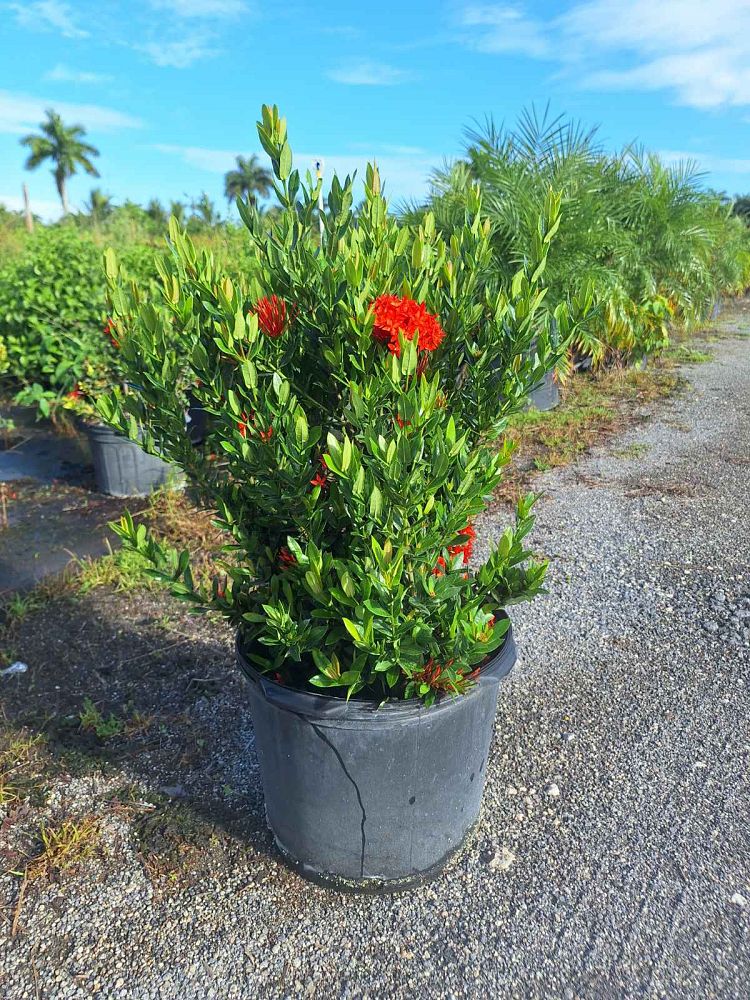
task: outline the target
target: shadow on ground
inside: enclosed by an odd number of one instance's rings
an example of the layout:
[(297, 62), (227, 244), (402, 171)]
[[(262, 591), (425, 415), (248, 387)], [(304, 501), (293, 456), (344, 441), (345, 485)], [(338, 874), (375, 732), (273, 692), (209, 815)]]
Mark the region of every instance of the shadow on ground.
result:
[(244, 679), (234, 664), (232, 637), (227, 628), (187, 614), (162, 595), (143, 591), (116, 594), (99, 590), (83, 595), (69, 593), (64, 590), (30, 613), (11, 632), (12, 654), (28, 664), (28, 672), (0, 679), (6, 738), (23, 731), (44, 736), (44, 767), (40, 779), (44, 786), (62, 788), (85, 776), (102, 777), (110, 802), (104, 806), (124, 809), (132, 820), (138, 847), (152, 874), (172, 874), (178, 869), (209, 864), (216, 871), (215, 847), (229, 861), (240, 852), (255, 851), (278, 860), (266, 824)]

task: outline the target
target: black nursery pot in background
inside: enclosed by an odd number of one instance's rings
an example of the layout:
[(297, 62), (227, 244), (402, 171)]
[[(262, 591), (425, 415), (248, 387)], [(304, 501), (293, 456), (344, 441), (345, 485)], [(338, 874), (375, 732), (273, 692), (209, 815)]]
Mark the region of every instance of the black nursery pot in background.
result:
[(103, 425), (87, 425), (86, 430), (90, 444), (98, 491), (115, 497), (136, 497), (145, 496), (163, 486), (176, 483), (180, 472), (164, 461), (147, 453), (133, 441)]
[(398, 891), (436, 874), (463, 842), (479, 815), (500, 684), (516, 661), (515, 645), (510, 628), (500, 649), (481, 670), (474, 685), (465, 696), (444, 696), (428, 709), (418, 700), (388, 702), (380, 707), (374, 702), (337, 698), (287, 688), (258, 673), (246, 660), (238, 638), (237, 659), (249, 682), (249, 692), (268, 823), (283, 857), (304, 877), (335, 888), (365, 891)]
[(560, 401), (560, 395), (558, 383), (554, 376), (554, 372), (550, 371), (545, 374), (543, 381), (530, 392), (528, 398), (528, 407), (536, 409), (540, 411), (546, 411), (555, 408)]

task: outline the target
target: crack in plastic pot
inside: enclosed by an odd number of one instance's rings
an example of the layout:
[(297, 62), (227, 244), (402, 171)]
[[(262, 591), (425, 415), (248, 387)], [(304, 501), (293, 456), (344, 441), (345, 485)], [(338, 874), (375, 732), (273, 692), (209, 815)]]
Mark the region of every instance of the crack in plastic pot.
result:
[(355, 791), (362, 816), (360, 825), (361, 829), (361, 845), (360, 876), (364, 878), (364, 864), (366, 844), (366, 840), (365, 825), (367, 817), (360, 791), (357, 783), (348, 770), (340, 753), (336, 747), (319, 727), (305, 718), (317, 736), (332, 750), (339, 762), (344, 773), (353, 786)]

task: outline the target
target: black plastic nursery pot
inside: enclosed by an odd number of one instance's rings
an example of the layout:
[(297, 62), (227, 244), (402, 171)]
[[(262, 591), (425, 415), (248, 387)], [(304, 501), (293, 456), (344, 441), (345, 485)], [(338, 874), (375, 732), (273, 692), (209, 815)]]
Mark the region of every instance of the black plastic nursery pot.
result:
[(527, 407), (536, 409), (540, 411), (546, 411), (552, 409), (558, 405), (560, 401), (560, 395), (558, 383), (554, 376), (554, 372), (551, 371), (546, 373), (542, 382), (529, 393)]
[(510, 627), (500, 649), (482, 668), (473, 687), (463, 696), (444, 696), (428, 709), (418, 700), (383, 703), (341, 699), (287, 688), (260, 674), (245, 658), (239, 637), (236, 645), (239, 664), (247, 678), (268, 823), (283, 857), (301, 876), (342, 891), (397, 891), (419, 883), (438, 873), (463, 843), (479, 815), (500, 684), (516, 662), (516, 650)]
[(85, 429), (89, 440), (95, 472), (97, 487), (100, 492), (117, 497), (134, 497), (145, 496), (157, 489), (168, 484), (176, 484), (179, 480), (179, 470), (160, 459), (145, 452), (139, 445), (104, 425), (87, 425)]

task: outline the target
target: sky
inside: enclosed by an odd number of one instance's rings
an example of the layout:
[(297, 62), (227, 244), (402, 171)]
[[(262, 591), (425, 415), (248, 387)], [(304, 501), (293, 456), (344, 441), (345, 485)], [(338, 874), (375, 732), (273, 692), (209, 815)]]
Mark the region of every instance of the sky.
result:
[(69, 185), (72, 206), (81, 207), (95, 184), (116, 200), (193, 200), (205, 191), (227, 212), (222, 180), (237, 154), (260, 152), (254, 125), (262, 103), (276, 103), (287, 118), (295, 163), (304, 172), (316, 157), (324, 158), (326, 173), (363, 172), (367, 159), (376, 159), (393, 201), (423, 197), (431, 169), (462, 154), (465, 128), (490, 116), (509, 125), (531, 104), (599, 126), (601, 143), (612, 150), (636, 139), (671, 160), (693, 157), (707, 173), (706, 184), (731, 194), (750, 192), (750, 0), (521, 0), (476, 4), (459, 0), (381, 0), (371, 5), (322, 0), (312, 3), (229, 0), (0, 0), (0, 204), (19, 209), (23, 181), (28, 183), (33, 211), (51, 219), (61, 210), (47, 165), (27, 173), (19, 139), (37, 127), (48, 107), (59, 111), (66, 123), (82, 124), (98, 150), (99, 180), (78, 174)]

